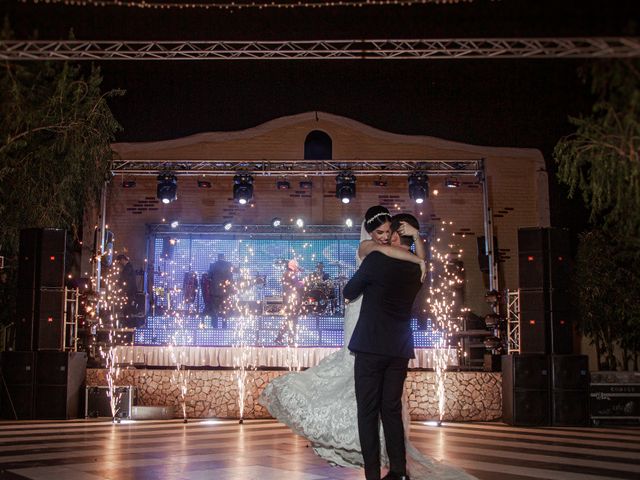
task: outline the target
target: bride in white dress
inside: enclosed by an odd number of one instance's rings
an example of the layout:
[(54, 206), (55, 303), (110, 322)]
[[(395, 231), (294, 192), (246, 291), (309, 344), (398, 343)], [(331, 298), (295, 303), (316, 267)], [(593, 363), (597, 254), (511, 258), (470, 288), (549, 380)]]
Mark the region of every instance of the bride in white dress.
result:
[[(326, 357), (315, 366), (301, 372), (288, 373), (271, 381), (260, 396), (259, 402), (266, 407), (274, 418), (287, 425), (297, 434), (306, 438), (316, 454), (333, 464), (349, 467), (361, 467), (363, 463), (358, 434), (354, 379), (354, 358), (347, 346), (358, 319), (362, 300), (360, 297), (346, 305), (344, 320), (344, 345), (340, 350)], [(361, 231), (361, 242), (358, 252), (357, 264), (374, 249), (387, 255), (417, 263), (424, 267), (424, 261), (418, 256), (387, 245), (389, 237), (389, 221), (391, 216), (386, 208), (378, 206), (368, 209)], [(449, 479), (456, 480), (473, 478), (461, 470), (426, 457), (413, 447), (406, 438), (409, 474), (414, 479)], [(418, 235), (406, 226), (405, 235)], [(405, 422), (410, 421), (405, 407), (403, 411)], [(387, 458), (382, 447), (383, 463)], [(406, 427), (407, 436), (410, 430)]]

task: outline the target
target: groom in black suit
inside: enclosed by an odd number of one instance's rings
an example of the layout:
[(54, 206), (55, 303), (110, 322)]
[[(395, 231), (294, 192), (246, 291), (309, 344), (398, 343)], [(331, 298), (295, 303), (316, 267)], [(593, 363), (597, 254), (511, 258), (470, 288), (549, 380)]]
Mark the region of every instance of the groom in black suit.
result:
[[(384, 479), (407, 479), (405, 442), (402, 415), (402, 395), (409, 359), (414, 358), (413, 336), (410, 326), (412, 305), (421, 285), (421, 272), (418, 264), (397, 260), (375, 251), (368, 255), (344, 289), (344, 298), (352, 300), (363, 294), (361, 311), (348, 348), (355, 353), (355, 389), (358, 413), (358, 426), (366, 480), (380, 480), (380, 455), (379, 418), (382, 420), (390, 470)], [(414, 238), (400, 236), (398, 230), (403, 220), (419, 230), (419, 224), (414, 216), (407, 214), (400, 214), (392, 217), (390, 244), (409, 250)]]

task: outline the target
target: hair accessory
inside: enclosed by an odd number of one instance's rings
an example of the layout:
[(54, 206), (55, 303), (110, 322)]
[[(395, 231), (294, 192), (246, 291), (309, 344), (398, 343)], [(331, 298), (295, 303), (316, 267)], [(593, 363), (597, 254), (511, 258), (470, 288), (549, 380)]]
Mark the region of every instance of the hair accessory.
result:
[(390, 213), (386, 212), (382, 212), (378, 213), (366, 221), (367, 225), (368, 224), (372, 222), (377, 218), (381, 216), (386, 216), (391, 217)]

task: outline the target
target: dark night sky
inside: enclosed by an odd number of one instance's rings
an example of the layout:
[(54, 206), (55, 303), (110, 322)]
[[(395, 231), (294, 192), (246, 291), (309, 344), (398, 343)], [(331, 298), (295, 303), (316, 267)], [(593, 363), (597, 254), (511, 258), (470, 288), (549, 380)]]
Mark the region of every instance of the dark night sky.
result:
[[(127, 96), (111, 101), (112, 111), (125, 130), (118, 135), (118, 141), (149, 141), (180, 137), (199, 132), (245, 129), (284, 115), (316, 110), (343, 115), (390, 132), (429, 135), (473, 144), (539, 148), (552, 169), (551, 151), (559, 138), (572, 130), (566, 117), (589, 111), (591, 100), (587, 87), (579, 82), (575, 70), (586, 62), (579, 60), (503, 60), (299, 61), (261, 61), (101, 62), (105, 89), (124, 88)], [(202, 10), (153, 10), (112, 7), (76, 7), (3, 0), (0, 13), (6, 13), (18, 39), (27, 39), (37, 30), (40, 39), (65, 39), (72, 27), (77, 39), (108, 40), (269, 40), (375, 38), (429, 38), (571, 36), (617, 36), (629, 33), (629, 20), (640, 20), (640, 3), (636, 0), (505, 0), (497, 1), (481, 0), (453, 5), (390, 6), (354, 8), (220, 11)], [(567, 201), (551, 176), (552, 224), (579, 228), (585, 219), (573, 201)]]

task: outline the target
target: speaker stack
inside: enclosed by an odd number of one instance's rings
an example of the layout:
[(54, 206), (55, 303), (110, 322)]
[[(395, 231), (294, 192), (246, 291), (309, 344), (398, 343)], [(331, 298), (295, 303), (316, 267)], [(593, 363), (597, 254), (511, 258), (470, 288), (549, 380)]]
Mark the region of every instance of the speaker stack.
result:
[(66, 259), (67, 236), (65, 230), (55, 229), (25, 229), (20, 232), (18, 279), (16, 335), (16, 351), (2, 352), (2, 374), (6, 387), (1, 394), (1, 413), (3, 418), (14, 419), (61, 419), (74, 418), (79, 415), (80, 391), (85, 379), (87, 357), (85, 352), (66, 352), (63, 345)]
[(589, 374), (587, 357), (583, 355), (573, 355), (573, 326), (570, 296), (570, 244), (568, 230), (553, 228), (522, 228), (518, 230), (520, 303), (520, 355), (503, 355), (503, 421), (513, 425), (533, 426), (548, 425), (587, 425), (589, 416), (588, 407)]
[(87, 359), (86, 352), (55, 352), (51, 351), (31, 352), (22, 352), (4, 351), (2, 355), (2, 370), (6, 386), (2, 391), (1, 412), (2, 418), (22, 420), (27, 419), (61, 419), (78, 418), (80, 411), (81, 391), (85, 380)]
[(518, 233), (520, 306), (520, 351), (524, 353), (571, 354), (573, 350), (573, 327), (569, 285), (571, 264), (570, 259), (570, 244), (568, 231), (564, 229), (550, 228), (519, 228)]
[(502, 395), (503, 421), (511, 425), (522, 426), (587, 426), (589, 418), (589, 384), (588, 357), (584, 355), (550, 355), (526, 354), (502, 356)]
[(26, 351), (37, 350), (59, 350), (63, 349), (64, 309), (64, 287), (66, 248), (66, 231), (58, 229), (24, 229), (20, 233), (17, 305), (16, 350)]

